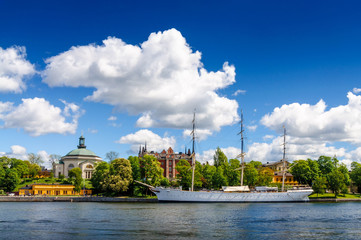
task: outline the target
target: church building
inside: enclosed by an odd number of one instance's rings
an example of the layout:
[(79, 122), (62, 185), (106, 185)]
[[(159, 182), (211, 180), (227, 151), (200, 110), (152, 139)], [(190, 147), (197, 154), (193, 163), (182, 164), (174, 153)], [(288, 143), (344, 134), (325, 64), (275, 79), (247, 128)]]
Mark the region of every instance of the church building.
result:
[(62, 157), (58, 164), (54, 163), (53, 165), (54, 177), (58, 178), (61, 174), (68, 178), (68, 174), (71, 169), (78, 167), (82, 170), (82, 179), (90, 179), (94, 170), (95, 163), (104, 161), (100, 157), (90, 150), (86, 149), (85, 143), (85, 139), (82, 135), (79, 139), (79, 143), (78, 148), (71, 151), (66, 155)]
[(179, 153), (172, 151), (174, 150), (170, 147), (169, 146), (168, 150), (164, 150), (160, 153), (152, 151), (148, 151), (147, 149), (147, 145), (145, 144), (143, 148), (140, 146), (138, 157), (141, 158), (146, 155), (150, 155), (155, 157), (160, 163), (161, 168), (165, 171), (163, 171), (163, 176), (170, 180), (175, 179), (178, 173), (176, 170), (176, 166), (178, 162), (182, 159), (187, 160), (192, 166), (192, 155), (190, 150), (189, 148), (187, 154), (185, 149), (185, 153), (179, 152)]

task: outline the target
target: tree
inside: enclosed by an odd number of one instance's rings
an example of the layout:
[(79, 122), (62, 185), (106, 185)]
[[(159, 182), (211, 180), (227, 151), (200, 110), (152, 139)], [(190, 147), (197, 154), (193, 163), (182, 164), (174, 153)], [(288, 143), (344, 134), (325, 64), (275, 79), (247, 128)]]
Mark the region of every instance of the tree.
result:
[(224, 166), (228, 165), (228, 160), (226, 156), (223, 152), (218, 146), (216, 150), (213, 159), (214, 157), (214, 167), (215, 165), (218, 169), (219, 166)]
[(330, 173), (331, 173), (334, 168), (336, 167), (335, 164), (334, 159), (331, 159), (331, 157), (324, 156), (320, 156), (317, 161), (321, 174), (325, 176)]
[(104, 181), (104, 180), (109, 173), (109, 165), (108, 163), (103, 161), (103, 162), (98, 163), (95, 165), (95, 169), (92, 175), (91, 182), (95, 191), (98, 193), (102, 192), (102, 184)]
[(131, 183), (132, 179), (132, 170), (131, 165), (129, 160), (122, 158), (118, 158), (113, 160), (110, 164), (109, 173), (105, 178), (101, 185), (102, 185), (102, 190), (106, 192), (109, 195), (117, 195), (128, 190), (129, 184)]
[(259, 180), (259, 174), (257, 169), (253, 163), (251, 162), (245, 165), (244, 174), (244, 181), (245, 185), (251, 186), (252, 187), (256, 185), (256, 184)]
[(41, 170), (40, 166), (35, 163), (31, 163), (28, 161), (23, 161), (28, 165), (29, 173), (28, 171), (29, 176), (33, 178), (38, 175)]
[(29, 153), (28, 155), (28, 159), (30, 163), (39, 165), (43, 163), (44, 161), (41, 156), (33, 153)]
[(1, 188), (5, 190), (6, 192), (10, 192), (14, 190), (19, 183), (20, 181), (20, 179), (16, 170), (14, 169), (9, 169), (9, 168), (5, 170), (5, 175), (2, 180), (1, 183)]
[(72, 182), (74, 186), (74, 190), (79, 193), (80, 193), (82, 182), (82, 172), (80, 168), (78, 167), (69, 170), (68, 176)]
[(325, 191), (327, 182), (326, 178), (322, 176), (318, 176), (318, 178), (317, 176), (313, 183), (312, 188), (313, 189), (316, 194), (317, 192), (317, 196), (318, 198), (318, 194), (323, 194)]
[(299, 183), (304, 184), (312, 185), (312, 183), (314, 179), (311, 169), (308, 163), (308, 161), (304, 160), (297, 160), (292, 163), (290, 171), (293, 176)]
[(109, 151), (111, 152), (106, 153), (106, 160), (107, 158), (109, 162), (113, 161), (113, 160), (118, 158), (119, 157), (119, 153), (113, 151)]
[(211, 189), (212, 187), (212, 181), (213, 177), (216, 172), (217, 168), (214, 166), (206, 164), (206, 165), (203, 166), (202, 171), (202, 185), (204, 188)]
[(223, 186), (228, 186), (227, 179), (224, 175), (224, 171), (222, 166), (218, 166), (215, 173), (213, 176), (212, 181), (212, 187), (216, 189), (220, 189)]
[(163, 170), (160, 166), (160, 163), (154, 156), (146, 155), (140, 159), (141, 173), (141, 179), (144, 179), (146, 183), (151, 185), (154, 186), (159, 186), (162, 178), (163, 178)]
[(351, 167), (351, 172), (350, 176), (352, 180), (355, 184), (357, 187), (358, 193), (361, 193), (361, 164), (357, 162), (352, 162)]
[(22, 178), (28, 175), (29, 175), (29, 165), (24, 161), (17, 159), (12, 159), (11, 164), (11, 168), (16, 170), (18, 174), (18, 176)]
[(339, 169), (335, 168), (327, 175), (327, 177), (329, 189), (333, 191), (335, 193), (335, 197), (339, 194), (341, 190), (343, 190), (346, 186), (345, 182), (344, 175)]
[(272, 181), (274, 173), (273, 172), (270, 168), (266, 167), (264, 168), (260, 168), (258, 171), (259, 175), (258, 182), (257, 181), (256, 185), (261, 186), (265, 186), (269, 185)]
[(190, 163), (186, 160), (183, 159), (179, 161), (176, 166), (176, 169), (178, 173), (176, 177), (179, 181), (180, 185), (185, 189), (190, 189), (191, 187), (192, 176), (192, 172)]
[(51, 154), (49, 157), (49, 161), (52, 166), (54, 163), (59, 163), (59, 162), (61, 158), (61, 156), (56, 154)]
[(228, 171), (226, 172), (229, 186), (235, 186), (240, 185), (241, 171), (239, 170), (234, 170), (240, 167), (240, 161), (237, 159), (230, 159), (229, 162)]

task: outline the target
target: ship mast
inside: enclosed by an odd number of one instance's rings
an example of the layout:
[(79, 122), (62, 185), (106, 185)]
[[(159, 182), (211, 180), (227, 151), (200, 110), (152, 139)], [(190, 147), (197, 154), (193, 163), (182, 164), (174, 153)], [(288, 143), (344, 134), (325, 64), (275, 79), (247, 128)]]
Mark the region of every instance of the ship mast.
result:
[(192, 156), (191, 154), (192, 160), (192, 178), (191, 191), (195, 190), (194, 189), (194, 183), (195, 167), (195, 110), (194, 112), (193, 120), (192, 122), (193, 128), (191, 133), (192, 139)]
[(286, 158), (285, 156), (286, 152), (286, 130), (285, 126), (283, 126), (284, 130), (283, 139), (284, 140), (282, 146), (283, 144), (283, 160), (282, 158), (283, 163), (282, 184), (282, 192), (284, 191), (285, 177), (285, 166), (286, 168), (285, 164)]
[(239, 135), (240, 133), (241, 137), (241, 155), (240, 153), (241, 159), (241, 186), (243, 186), (244, 172), (244, 155), (245, 157), (244, 148), (244, 140), (243, 131), (244, 133), (243, 124), (243, 112), (241, 109), (241, 131), (237, 134)]

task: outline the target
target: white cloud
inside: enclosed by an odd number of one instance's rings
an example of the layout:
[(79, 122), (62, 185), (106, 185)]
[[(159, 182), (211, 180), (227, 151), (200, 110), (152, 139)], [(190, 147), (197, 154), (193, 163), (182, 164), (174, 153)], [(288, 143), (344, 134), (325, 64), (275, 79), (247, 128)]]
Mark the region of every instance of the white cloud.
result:
[(148, 40), (138, 45), (125, 44), (121, 39), (110, 37), (103, 41), (103, 45), (98, 46), (93, 44), (85, 46), (73, 47), (69, 50), (46, 60), (47, 65), (43, 75), (43, 81), (52, 87), (61, 86), (77, 87), (82, 86), (96, 88), (93, 94), (85, 99), (113, 105), (119, 110), (125, 110), (134, 115), (140, 115), (136, 125), (143, 128), (150, 127), (189, 128), (193, 115), (193, 109), (197, 108), (198, 129), (213, 131), (219, 131), (222, 126), (234, 124), (238, 119), (238, 103), (234, 100), (219, 96), (216, 91), (227, 87), (235, 82), (235, 67), (225, 62), (222, 69), (216, 72), (206, 70), (201, 61), (201, 52), (193, 51), (179, 31), (171, 29), (167, 31), (150, 34)]
[(113, 116), (111, 116), (107, 119), (110, 121), (116, 121), (117, 119), (117, 117)]
[(26, 51), (25, 47), (18, 47), (16, 46), (5, 49), (0, 48), (0, 92), (8, 92), (21, 93), (26, 89), (26, 85), (24, 81), (24, 77), (30, 77), (36, 73), (34, 66), (30, 62), (26, 60)]
[[(197, 141), (201, 141), (207, 139), (208, 137), (208, 136), (212, 135), (212, 132), (210, 130), (206, 129), (197, 129), (195, 132), (195, 136)], [(187, 129), (183, 131), (183, 137), (186, 138), (190, 138), (191, 134), (192, 131)]]
[(14, 158), (23, 160), (27, 160), (28, 159), (28, 155), (25, 147), (23, 147), (19, 145), (14, 145), (10, 147), (11, 149), (11, 151), (9, 152), (0, 152), (0, 156), (6, 156), (10, 158)]
[(0, 117), (4, 122), (3, 128), (23, 128), (25, 132), (26, 132), (33, 136), (38, 136), (51, 133), (67, 134), (68, 133), (75, 134), (78, 123), (78, 119), (84, 112), (75, 104), (62, 101), (65, 105), (64, 110), (61, 110), (60, 108), (50, 104), (49, 102), (42, 98), (27, 99), (22, 99), (22, 103), (16, 107), (11, 103), (0, 103)]
[(252, 126), (247, 126), (247, 128), (248, 130), (253, 132), (256, 131), (256, 130), (258, 126), (256, 125), (250, 125)]
[(272, 113), (264, 116), (261, 120), (262, 124), (272, 129), (280, 132), (282, 128), (282, 124), (286, 126), (289, 135), (295, 137), (316, 140), (320, 142), (333, 142), (337, 141), (355, 143), (359, 144), (361, 141), (360, 135), (361, 135), (361, 97), (350, 92), (347, 94), (348, 100), (347, 105), (342, 105), (326, 110), (326, 104), (322, 99), (316, 105), (293, 103), (288, 105), (284, 105), (280, 108), (275, 108)]
[(274, 136), (272, 135), (265, 135), (263, 138), (264, 141), (269, 140), (274, 138)]
[(244, 95), (245, 93), (246, 95), (246, 90), (242, 90), (240, 89), (238, 90), (231, 95), (234, 96), (238, 96), (240, 94)]
[[(309, 158), (314, 159), (318, 159), (318, 157), (322, 155), (329, 156), (335, 156), (335, 155), (339, 158), (343, 158), (347, 156), (346, 150), (343, 148), (337, 148), (333, 146), (329, 146), (325, 143), (320, 142), (309, 139), (306, 140), (304, 139), (292, 137), (287, 137), (286, 142), (286, 159), (290, 161)], [(275, 138), (271, 143), (254, 143), (248, 147), (248, 150), (246, 155), (247, 161), (254, 160), (263, 162), (263, 163), (282, 160), (283, 156), (283, 136)]]
[(361, 92), (361, 88), (353, 88), (353, 93), (356, 94), (357, 94)]
[(176, 141), (174, 137), (168, 137), (166, 136), (162, 137), (156, 134), (151, 131), (146, 129), (143, 129), (136, 132), (137, 133), (129, 134), (127, 135), (122, 137), (117, 141), (116, 142), (120, 144), (130, 144), (132, 153), (137, 153), (140, 145), (144, 145), (146, 142), (147, 146), (147, 150), (150, 151), (154, 151), (158, 152), (164, 150), (162, 149), (167, 149), (170, 147), (174, 148)]

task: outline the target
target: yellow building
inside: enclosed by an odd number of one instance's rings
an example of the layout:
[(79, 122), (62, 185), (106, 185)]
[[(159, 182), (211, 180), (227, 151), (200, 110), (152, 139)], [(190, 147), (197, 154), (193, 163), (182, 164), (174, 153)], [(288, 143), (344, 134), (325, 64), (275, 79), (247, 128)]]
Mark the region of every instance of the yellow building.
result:
[[(296, 186), (294, 185), (299, 185), (299, 183), (295, 180), (294, 179), (293, 175), (290, 173), (286, 172), (285, 175), (285, 185), (291, 185)], [(282, 172), (274, 172), (274, 174), (273, 178), (272, 183), (282, 183), (282, 180), (283, 176)]]
[(40, 184), (36, 184), (28, 185), (24, 187), (19, 189), (19, 195), (85, 195), (91, 195), (93, 190), (89, 189), (81, 189), (80, 193), (74, 191), (74, 186), (70, 184), (44, 184), (38, 183)]
[[(267, 162), (267, 163), (263, 165), (263, 167), (267, 167), (273, 170), (274, 172), (272, 183), (282, 183), (282, 177), (283, 164), (283, 160), (279, 160), (281, 161), (271, 163)], [(299, 184), (294, 178), (292, 174), (288, 172), (288, 171), (290, 167), (290, 163), (287, 161), (285, 161), (285, 185), (294, 185), (292, 186), (299, 185)]]

